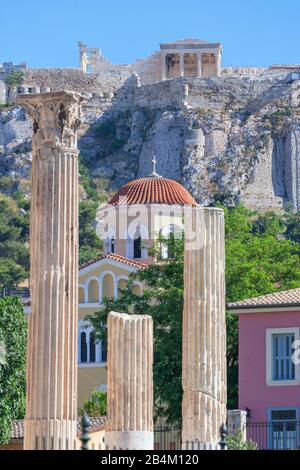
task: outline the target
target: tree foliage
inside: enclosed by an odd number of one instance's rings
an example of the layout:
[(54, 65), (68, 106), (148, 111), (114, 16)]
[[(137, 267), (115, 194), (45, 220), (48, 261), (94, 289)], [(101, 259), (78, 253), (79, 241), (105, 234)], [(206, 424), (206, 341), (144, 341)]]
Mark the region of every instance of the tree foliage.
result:
[(88, 400), (84, 402), (83, 407), (79, 410), (79, 414), (82, 415), (87, 412), (88, 416), (93, 417), (106, 416), (107, 414), (107, 396), (106, 392), (97, 390), (94, 390)]
[(25, 204), (23, 200), (23, 207), (20, 207), (21, 203), (8, 196), (0, 193), (0, 289), (4, 287), (9, 288), (13, 288), (17, 286), (20, 281), (24, 280), (28, 276), (29, 264), (28, 237), (29, 239), (29, 217), (28, 212), (24, 208)]
[[(183, 241), (177, 241), (175, 247), (175, 258), (152, 265), (132, 276), (120, 299), (116, 300), (105, 299), (103, 309), (96, 314), (88, 316), (96, 330), (98, 337), (103, 338), (106, 334), (105, 326), (108, 312), (113, 311), (152, 315), (154, 322), (154, 387), (156, 416), (165, 416), (170, 423), (179, 424), (181, 420), (181, 405), (182, 395), (181, 372), (183, 290)], [(235, 301), (280, 290), (284, 290), (300, 285), (299, 244), (283, 236), (286, 229), (284, 217), (271, 213), (259, 216), (241, 206), (230, 209), (225, 208), (226, 235), (226, 279), (227, 301)], [(230, 409), (237, 406), (238, 337), (237, 332), (237, 317), (227, 313), (228, 404)], [(132, 291), (132, 282), (135, 277), (146, 284), (142, 296), (136, 296)]]
[(6, 78), (5, 81), (6, 84), (12, 87), (16, 86), (21, 83), (22, 80), (24, 76), (24, 73), (21, 71), (12, 70)]
[(8, 86), (8, 97), (10, 96), (11, 92), (11, 90), (22, 82), (24, 76), (24, 72), (15, 70), (12, 70), (7, 77), (6, 76), (5, 82)]
[(93, 181), (89, 175), (89, 171), (84, 161), (82, 155), (79, 158), (79, 163), (80, 183), (86, 194), (87, 198), (81, 201), (79, 205), (79, 264), (81, 264), (92, 259), (94, 259), (102, 253), (102, 242), (97, 235), (94, 225), (96, 214), (99, 204), (103, 199), (103, 195), (99, 186)]
[(228, 439), (228, 450), (257, 450), (257, 443), (251, 440), (244, 440), (241, 431), (235, 434), (229, 434)]
[[(287, 229), (284, 215), (280, 215), (270, 212), (258, 216), (253, 212), (242, 206), (238, 206), (234, 209), (225, 209), (225, 222), (226, 266), (226, 284), (227, 302), (232, 302), (270, 293), (279, 290), (284, 290), (300, 286), (299, 244), (283, 236)], [(230, 408), (237, 408), (238, 357), (238, 318), (228, 312), (227, 317), (228, 391), (228, 403)]]
[(11, 434), (11, 424), (14, 419), (24, 419), (25, 407), (26, 381), (25, 375), (26, 357), (27, 322), (24, 316), (23, 308), (19, 299), (10, 297), (0, 298), (0, 341), (4, 347), (4, 355), (0, 364), (0, 443), (5, 444), (10, 440)]

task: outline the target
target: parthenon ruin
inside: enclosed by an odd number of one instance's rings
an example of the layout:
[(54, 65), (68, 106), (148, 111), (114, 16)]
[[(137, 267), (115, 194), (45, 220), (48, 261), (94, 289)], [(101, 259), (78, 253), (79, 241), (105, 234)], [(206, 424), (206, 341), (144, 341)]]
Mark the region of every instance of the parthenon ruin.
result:
[(80, 69), (86, 73), (100, 73), (109, 68), (117, 68), (138, 73), (141, 80), (141, 84), (148, 84), (178, 77), (199, 77), (220, 76), (221, 72), (221, 62), (222, 48), (220, 42), (212, 43), (197, 39), (184, 39), (176, 41), (160, 44), (160, 50), (154, 53), (150, 56), (142, 60), (138, 60), (133, 64), (129, 65), (120, 65), (112, 64), (103, 57), (100, 48), (91, 48), (81, 42), (78, 43), (80, 60)]
[(222, 49), (220, 43), (211, 43), (195, 39), (187, 39), (168, 43), (160, 44), (162, 63), (162, 80), (181, 76), (195, 77), (208, 76), (220, 76), (221, 58)]

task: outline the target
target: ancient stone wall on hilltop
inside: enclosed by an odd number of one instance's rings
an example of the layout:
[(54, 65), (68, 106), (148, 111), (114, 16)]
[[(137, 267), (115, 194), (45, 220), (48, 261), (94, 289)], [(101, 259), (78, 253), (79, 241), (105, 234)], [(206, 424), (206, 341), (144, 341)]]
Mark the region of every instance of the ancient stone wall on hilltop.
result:
[[(109, 179), (112, 188), (117, 188), (125, 182), (138, 176), (148, 175), (151, 171), (152, 154), (156, 155), (158, 173), (181, 181), (201, 204), (214, 204), (218, 199), (233, 203), (243, 200), (249, 207), (280, 209), (286, 202), (300, 210), (300, 81), (296, 74), (292, 80), (284, 72), (258, 74), (250, 76), (228, 76), (208, 78), (179, 78), (141, 86), (137, 75), (113, 75), (108, 71), (106, 76), (85, 74), (79, 70), (58, 69), (54, 70), (27, 70), (25, 85), (55, 90), (71, 88), (86, 94), (83, 122), (79, 134), (79, 146), (93, 177)], [(26, 179), (30, 169), (30, 144), (31, 128), (24, 113), (19, 110), (7, 110), (0, 113), (0, 175)]]

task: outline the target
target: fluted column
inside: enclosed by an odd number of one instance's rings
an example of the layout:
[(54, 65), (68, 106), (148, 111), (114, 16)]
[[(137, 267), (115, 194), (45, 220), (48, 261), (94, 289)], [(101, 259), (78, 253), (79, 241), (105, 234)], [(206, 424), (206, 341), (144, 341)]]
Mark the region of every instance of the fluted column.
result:
[(185, 241), (184, 265), (184, 303), (183, 326), (183, 351), (182, 380), (184, 393), (182, 406), (183, 426), (182, 435), (183, 449), (188, 443), (203, 442), (209, 448), (216, 446), (220, 438), (219, 433), (220, 425), (226, 421), (226, 335), (225, 312), (224, 263), (224, 215), (222, 210), (214, 208), (198, 208), (193, 209), (193, 216), (199, 226), (195, 230), (202, 235), (194, 246), (189, 241)]
[(179, 60), (180, 72), (180, 76), (183, 77), (184, 75), (184, 54), (185, 53), (181, 52), (179, 54)]
[(218, 50), (217, 54), (216, 52), (216, 74), (219, 78), (221, 75), (221, 50)]
[(71, 92), (58, 92), (45, 94), (18, 96), (18, 104), (25, 107), (33, 122), (32, 194), (30, 228), (30, 255), (31, 259), (30, 280), (32, 303), (32, 310), (29, 320), (29, 333), (27, 353), (27, 392), (24, 449), (59, 449), (73, 448), (76, 436), (77, 402), (77, 327), (78, 255), (78, 173), (77, 128), (80, 122), (80, 108), (81, 96)]
[(153, 450), (153, 374), (152, 370), (153, 364), (153, 324), (151, 316), (137, 315), (129, 315), (121, 313), (111, 312), (108, 317), (108, 415), (105, 436), (106, 449), (122, 449), (127, 450), (140, 449)]
[(202, 73), (202, 55), (201, 53), (197, 53), (196, 57), (197, 63), (197, 77), (201, 77)]
[(166, 80), (167, 75), (166, 58), (166, 54), (163, 52), (161, 52), (161, 76), (163, 81)]

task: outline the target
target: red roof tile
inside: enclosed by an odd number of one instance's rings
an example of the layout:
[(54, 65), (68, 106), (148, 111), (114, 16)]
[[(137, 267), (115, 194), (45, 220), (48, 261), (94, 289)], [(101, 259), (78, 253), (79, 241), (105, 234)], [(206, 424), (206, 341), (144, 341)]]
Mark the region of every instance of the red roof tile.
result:
[[(22, 420), (16, 420), (12, 422), (11, 431), (11, 439), (23, 439), (24, 437), (24, 421)], [(89, 417), (90, 423), (89, 433), (97, 432), (105, 428), (106, 417)], [(81, 434), (81, 418), (79, 417), (77, 421), (77, 436), (78, 438)]]
[(290, 289), (291, 290), (277, 292), (249, 299), (228, 304), (228, 308), (231, 310), (246, 309), (256, 308), (287, 307), (300, 306), (300, 288)]
[(194, 206), (198, 204), (189, 193), (181, 184), (174, 180), (159, 177), (148, 177), (137, 179), (128, 183), (122, 187), (120, 189), (108, 203), (113, 205), (138, 204), (167, 204), (172, 205), (176, 204), (181, 205), (190, 205)]
[(80, 269), (84, 268), (90, 265), (103, 259), (103, 260), (106, 259), (115, 261), (123, 263), (129, 266), (140, 268), (144, 268), (148, 266), (146, 264), (139, 261), (122, 256), (118, 254), (113, 253), (109, 253), (107, 254), (95, 259), (82, 264), (80, 267)]

